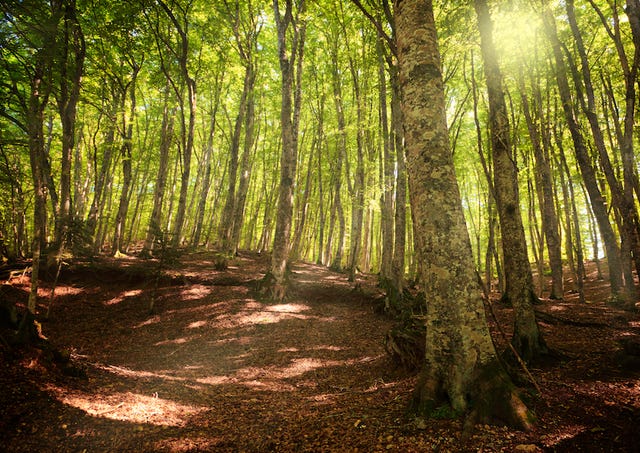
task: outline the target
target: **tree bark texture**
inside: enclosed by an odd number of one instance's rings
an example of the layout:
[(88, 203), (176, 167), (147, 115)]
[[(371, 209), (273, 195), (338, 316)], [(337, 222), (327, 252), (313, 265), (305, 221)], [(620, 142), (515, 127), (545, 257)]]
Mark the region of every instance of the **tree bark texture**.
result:
[[(273, 1), (278, 37), (278, 51), (281, 74), (281, 108), (280, 117), (282, 146), (280, 162), (280, 180), (278, 192), (278, 202), (276, 216), (276, 228), (274, 236), (272, 259), (270, 273), (273, 278), (273, 283), (270, 289), (273, 300), (284, 300), (286, 293), (286, 274), (290, 248), (290, 238), (293, 215), (293, 191), (296, 174), (297, 158), (297, 140), (295, 136), (295, 124), (294, 91), (296, 63), (300, 46), (304, 45), (304, 21), (299, 23), (300, 15), (294, 19), (293, 12), (294, 6), (291, 0), (286, 1), (285, 12), (281, 14), (278, 0)], [(297, 5), (298, 13), (304, 13), (304, 0), (300, 0)], [(292, 31), (292, 41), (288, 52), (287, 38)]]
[(396, 3), (397, 48), (403, 97), (402, 101), (411, 205), (415, 236), (415, 251), (421, 263), (421, 279), (427, 299), (426, 330), (426, 364), (416, 392), (418, 406), (428, 412), (448, 403), (456, 412), (472, 411), (471, 421), (490, 419), (495, 416), (512, 425), (529, 428), (531, 421), (529, 414), (498, 361), (485, 318), (481, 292), (475, 271), (471, 247), (449, 144), (445, 113), (445, 98), (432, 4), (430, 0), (403, 0)]

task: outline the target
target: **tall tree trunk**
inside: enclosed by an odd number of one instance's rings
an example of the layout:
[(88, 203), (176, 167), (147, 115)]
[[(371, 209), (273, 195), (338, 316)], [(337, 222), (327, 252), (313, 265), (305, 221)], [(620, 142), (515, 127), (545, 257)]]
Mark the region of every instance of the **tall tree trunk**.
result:
[[(62, 127), (62, 144), (60, 178), (60, 196), (58, 205), (54, 235), (54, 254), (67, 244), (63, 243), (68, 241), (67, 232), (70, 226), (72, 219), (71, 173), (75, 136), (76, 111), (80, 93), (80, 85), (83, 72), (84, 60), (86, 51), (85, 46), (84, 36), (78, 20), (75, 0), (68, 0), (63, 3), (63, 29), (59, 56), (60, 84), (57, 101)], [(56, 256), (56, 260), (60, 258)]]
[[(276, 224), (270, 273), (273, 278), (273, 282), (269, 289), (274, 300), (284, 300), (286, 293), (286, 275), (290, 249), (290, 236), (293, 213), (293, 186), (296, 178), (297, 150), (296, 126), (299, 116), (299, 102), (295, 102), (294, 87), (295, 81), (300, 81), (296, 76), (296, 68), (300, 76), (306, 24), (303, 17), (305, 10), (305, 0), (297, 0), (297, 13), (294, 21), (293, 0), (287, 0), (283, 16), (281, 13), (278, 0), (273, 1), (278, 37), (278, 51), (281, 74), (281, 110), (280, 115), (282, 146), (282, 152), (280, 160), (280, 182), (278, 192), (278, 205), (276, 215)], [(301, 86), (296, 86), (295, 90), (299, 90)], [(286, 43), (291, 36), (291, 43)]]
[[(542, 193), (541, 204), (542, 223), (548, 251), (551, 274), (551, 284), (550, 299), (562, 299), (564, 296), (561, 243), (558, 220), (555, 207), (553, 193), (553, 182), (548, 154), (544, 151), (540, 132), (531, 112), (528, 98), (525, 92), (524, 83), (521, 75), (520, 82), (520, 89), (522, 105), (532, 146), (534, 152), (536, 173)], [(544, 118), (540, 117), (540, 124), (544, 123)], [(540, 107), (536, 111), (540, 111)]]
[(225, 203), (221, 217), (219, 232), (219, 237), (222, 254), (218, 266), (222, 267), (226, 267), (226, 256), (233, 254), (231, 243), (231, 237), (232, 233), (236, 199), (236, 195), (238, 180), (238, 172), (240, 152), (240, 146), (242, 135), (242, 128), (247, 111), (250, 93), (253, 89), (253, 84), (255, 80), (251, 65), (247, 64), (245, 67), (244, 83), (233, 131), (231, 138), (229, 159), (228, 186)]
[(164, 1), (156, 0), (169, 18), (180, 37), (179, 49), (172, 50), (178, 61), (181, 73), (182, 83), (186, 86), (188, 111), (185, 116), (185, 102), (179, 90), (175, 90), (180, 102), (182, 147), (180, 189), (177, 210), (173, 226), (171, 245), (176, 248), (181, 242), (183, 227), (187, 205), (187, 198), (190, 180), (191, 162), (194, 140), (196, 112), (196, 81), (191, 77), (188, 66), (189, 56), (189, 46), (187, 10), (184, 10), (184, 24), (181, 23)]
[(474, 0), (477, 15), (489, 102), (489, 116), (493, 163), (494, 188), (500, 223), (506, 282), (506, 298), (514, 306), (515, 322), (512, 343), (516, 350), (525, 361), (534, 360), (548, 351), (536, 322), (532, 303), (538, 299), (535, 295), (519, 201), (517, 172), (511, 147), (509, 122), (502, 84), (502, 77), (493, 42), (493, 27), (486, 0)]
[[(123, 131), (123, 140), (120, 151), (121, 155), (123, 175), (123, 180), (118, 209), (115, 221), (114, 236), (112, 242), (111, 253), (114, 255), (121, 252), (124, 252), (123, 247), (125, 226), (131, 194), (132, 174), (132, 147), (133, 127), (136, 109), (136, 81), (140, 68), (134, 64), (132, 68), (133, 70), (131, 81), (124, 90), (122, 98), (123, 100), (122, 111), (123, 119), (122, 123)], [(126, 98), (127, 88), (130, 96), (129, 115), (125, 112), (124, 105)]]
[(336, 150), (335, 165), (332, 169), (333, 183), (333, 194), (332, 221), (334, 209), (337, 216), (339, 228), (336, 236), (333, 235), (333, 230), (330, 226), (330, 244), (336, 243), (335, 252), (330, 260), (330, 267), (335, 270), (341, 270), (344, 247), (345, 226), (344, 213), (342, 202), (342, 194), (343, 164), (348, 160), (347, 151), (346, 122), (344, 112), (344, 105), (342, 97), (342, 82), (340, 74), (338, 52), (338, 38), (335, 36), (332, 52), (332, 83), (338, 127), (336, 142)]
[(47, 189), (44, 172), (45, 161), (43, 128), (44, 122), (44, 110), (47, 104), (50, 91), (50, 82), (45, 79), (46, 73), (50, 70), (51, 58), (43, 48), (36, 53), (35, 67), (31, 82), (27, 116), (29, 151), (34, 191), (33, 234), (32, 243), (32, 263), (31, 286), (27, 305), (28, 311), (35, 315), (39, 282), (40, 260), (46, 235), (47, 214), (46, 209)]
[(444, 91), (432, 3), (428, 0), (403, 0), (396, 3), (397, 49), (403, 98), (403, 109), (410, 192), (417, 254), (421, 262), (421, 278), (429, 305), (426, 317), (426, 363), (416, 391), (416, 403), (419, 408), (431, 412), (443, 403), (449, 403), (454, 410), (461, 412), (472, 411), (469, 424), (496, 416), (508, 424), (526, 428), (531, 426), (531, 417), (497, 358), (485, 318), (481, 293), (474, 266), (470, 240), (466, 226), (450, 148), (446, 121)]
[[(613, 205), (619, 214), (618, 222), (621, 239), (621, 255), (627, 300), (632, 307), (637, 297), (631, 267), (631, 260), (634, 255), (640, 258), (640, 245), (638, 241), (638, 217), (633, 198), (633, 177), (634, 157), (631, 156), (629, 166), (622, 166), (629, 175), (629, 192), (625, 191), (617, 178), (609, 157), (596, 109), (595, 96), (590, 67), (586, 51), (576, 19), (573, 0), (567, 0), (565, 5), (569, 22), (574, 38), (580, 59), (581, 67), (581, 74), (574, 73), (577, 96), (585, 116), (589, 122), (594, 142), (604, 174), (611, 192)], [(634, 83), (636, 70), (632, 72), (634, 80), (625, 84), (627, 88), (627, 105), (631, 105), (631, 116), (632, 122), (635, 97)], [(624, 50), (618, 52), (625, 76), (629, 75), (628, 64)], [(617, 46), (621, 45), (619, 36), (616, 37), (609, 27), (608, 18), (602, 21)], [(621, 147), (623, 162), (625, 161), (625, 144), (623, 140)], [(603, 17), (597, 6), (591, 2), (593, 7)], [(640, 261), (637, 268), (640, 272)], [(584, 95), (581, 93), (584, 86)], [(572, 69), (576, 64), (571, 64)]]
[(207, 199), (210, 191), (212, 176), (211, 178), (212, 169), (213, 141), (215, 133), (218, 106), (221, 90), (220, 83), (220, 79), (217, 78), (216, 91), (214, 97), (213, 108), (210, 114), (210, 121), (208, 137), (204, 152), (203, 161), (204, 173), (202, 177), (202, 185), (199, 196), (195, 217), (196, 217), (192, 242), (192, 246), (196, 247), (199, 246), (202, 233)]
[(407, 182), (404, 140), (402, 126), (403, 122), (402, 118), (401, 101), (402, 94), (397, 77), (397, 68), (393, 67), (390, 70), (392, 77), (392, 101), (391, 105), (392, 115), (393, 145), (395, 150), (396, 160), (396, 170), (397, 174), (396, 179), (394, 241), (392, 265), (392, 281), (393, 291), (397, 293), (398, 298), (402, 298), (404, 286), (405, 268), (406, 236), (406, 204)]
[(95, 178), (93, 200), (87, 216), (87, 228), (88, 234), (94, 238), (94, 251), (97, 251), (101, 245), (97, 239), (96, 230), (101, 212), (104, 206), (104, 202), (108, 175), (111, 174), (115, 144), (116, 118), (118, 106), (120, 105), (119, 90), (112, 89), (112, 99), (108, 108), (108, 124), (107, 129), (104, 135), (102, 159), (98, 170), (98, 148), (94, 149), (93, 161)]
[(161, 129), (159, 150), (160, 154), (158, 160), (159, 164), (154, 188), (152, 212), (149, 221), (144, 247), (144, 251), (148, 254), (153, 251), (155, 241), (162, 233), (162, 210), (169, 163), (169, 154), (173, 137), (174, 113), (169, 107), (168, 93), (166, 95)]
[(565, 117), (573, 142), (576, 157), (590, 201), (591, 207), (603, 240), (608, 260), (610, 287), (612, 297), (618, 297), (622, 288), (622, 269), (620, 255), (616, 237), (608, 217), (608, 210), (598, 185), (595, 170), (592, 165), (590, 157), (581, 132), (574, 107), (568, 80), (566, 65), (563, 56), (562, 47), (558, 37), (554, 17), (548, 8), (543, 14), (543, 23), (547, 37), (551, 43), (556, 69), (556, 79)]
[(395, 164), (392, 154), (392, 143), (390, 135), (387, 94), (387, 84), (385, 70), (384, 51), (381, 37), (377, 41), (378, 69), (380, 124), (383, 143), (381, 161), (383, 169), (382, 190), (381, 206), (382, 252), (380, 267), (380, 281), (385, 287), (392, 279), (393, 243), (394, 236), (393, 231), (394, 221), (393, 223), (394, 170)]
[(250, 93), (250, 98), (248, 104), (247, 114), (245, 120), (245, 134), (244, 147), (240, 165), (240, 177), (234, 205), (233, 222), (233, 227), (231, 233), (231, 239), (230, 248), (233, 254), (237, 252), (240, 241), (240, 236), (243, 226), (246, 200), (250, 181), (252, 162), (252, 156), (254, 153), (254, 146), (256, 141), (255, 126), (255, 102), (253, 98), (253, 93)]
[[(585, 304), (584, 279), (585, 272), (583, 248), (581, 236), (580, 226), (573, 185), (571, 181), (571, 175), (560, 139), (558, 137), (558, 153), (561, 164), (559, 174), (562, 187), (565, 212), (567, 255), (569, 257), (573, 256), (575, 251), (574, 276), (574, 288), (578, 293), (580, 302)], [(575, 235), (575, 240), (572, 239)]]

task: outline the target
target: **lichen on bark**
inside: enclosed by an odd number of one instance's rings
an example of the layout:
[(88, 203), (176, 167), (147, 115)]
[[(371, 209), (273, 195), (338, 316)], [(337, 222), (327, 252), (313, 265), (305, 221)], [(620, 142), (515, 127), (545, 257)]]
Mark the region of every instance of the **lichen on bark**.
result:
[(421, 280), (426, 297), (426, 336), (425, 365), (414, 396), (413, 408), (431, 415), (445, 404), (455, 413), (466, 413), (470, 422), (500, 420), (513, 426), (526, 429), (530, 427), (532, 418), (499, 361), (493, 345), (485, 318), (480, 286), (476, 278), (471, 246), (466, 226), (447, 133), (444, 92), (432, 3), (428, 0), (404, 0), (396, 4), (397, 47), (402, 93), (410, 197), (414, 223), (415, 251), (421, 263)]

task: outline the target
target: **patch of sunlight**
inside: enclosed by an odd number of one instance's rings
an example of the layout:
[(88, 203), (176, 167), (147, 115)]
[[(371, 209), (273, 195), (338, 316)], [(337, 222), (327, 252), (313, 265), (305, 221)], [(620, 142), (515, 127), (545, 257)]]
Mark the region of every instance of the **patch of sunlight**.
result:
[(124, 292), (117, 296), (105, 302), (105, 305), (114, 305), (120, 303), (126, 299), (126, 298), (133, 297), (140, 295), (143, 291), (140, 289), (136, 289), (134, 290), (124, 291)]
[(183, 307), (168, 310), (164, 313), (169, 314), (197, 313), (204, 312), (209, 312), (219, 310), (224, 310), (228, 308), (230, 303), (235, 301), (233, 299), (204, 305), (199, 305), (192, 307)]
[(256, 325), (273, 324), (288, 319), (309, 319), (310, 317), (303, 315), (291, 313), (283, 313), (267, 311), (257, 311), (257, 312), (230, 314), (224, 314), (215, 318), (216, 323), (215, 327), (222, 328), (233, 328), (242, 327), (250, 325)]
[(180, 297), (184, 300), (195, 300), (206, 297), (212, 292), (212, 288), (202, 285), (195, 284), (180, 292)]
[(208, 324), (207, 323), (206, 321), (197, 321), (190, 323), (187, 327), (188, 329), (192, 329), (197, 328), (204, 327)]
[(133, 327), (135, 329), (143, 327), (149, 325), (160, 323), (161, 321), (162, 320), (160, 316), (156, 315), (138, 324)]
[(151, 378), (164, 379), (174, 381), (185, 381), (185, 379), (183, 378), (164, 373), (157, 373), (148, 371), (140, 370), (133, 370), (125, 367), (121, 367), (113, 365), (108, 365), (106, 366), (98, 366), (96, 367), (111, 373), (121, 376), (125, 377), (138, 378)]
[(335, 402), (335, 395), (333, 394), (328, 393), (324, 394), (314, 395), (307, 398), (307, 400), (314, 402), (317, 405), (324, 405), (331, 404)]
[(549, 306), (549, 311), (559, 312), (562, 311), (566, 311), (567, 309), (567, 307), (563, 305), (556, 304)]
[(640, 328), (640, 321), (630, 321), (629, 324), (630, 327), (639, 328)]
[(234, 382), (234, 380), (228, 376), (206, 376), (208, 377), (198, 378), (195, 381), (201, 384), (212, 385), (220, 385)]
[(128, 392), (124, 393), (120, 392), (108, 395), (94, 394), (79, 392), (71, 392), (67, 389), (57, 388), (50, 388), (58, 400), (65, 404), (82, 410), (92, 416), (135, 423), (148, 423), (163, 426), (185, 426), (187, 418), (207, 409), (203, 406), (187, 405), (178, 403), (172, 400), (159, 397), (157, 393), (150, 396)]
[(154, 346), (158, 346), (174, 344), (185, 344), (188, 340), (189, 339), (183, 337), (181, 338), (173, 339), (169, 340), (165, 340), (158, 342), (155, 343)]
[(587, 427), (580, 425), (567, 425), (563, 426), (559, 426), (555, 432), (550, 432), (541, 436), (544, 447), (552, 447), (560, 444), (579, 435), (587, 430)]
[(245, 386), (255, 390), (262, 390), (276, 392), (291, 392), (297, 389), (292, 385), (277, 381), (268, 381), (252, 380), (243, 383)]
[(279, 352), (298, 352), (300, 351), (299, 348), (292, 347), (288, 347), (286, 348), (282, 348), (277, 351)]
[(185, 368), (183, 369), (188, 370), (192, 370), (201, 369), (204, 367), (201, 365), (187, 365), (183, 367)]
[(332, 367), (347, 364), (347, 361), (328, 360), (324, 360), (313, 358), (300, 358), (293, 359), (289, 365), (284, 367), (269, 367), (265, 368), (253, 367), (249, 367), (239, 370), (236, 374), (237, 378), (245, 383), (254, 380), (261, 378), (278, 380), (296, 377), (310, 371), (325, 367)]
[(243, 308), (246, 310), (259, 310), (263, 308), (263, 306), (262, 304), (258, 302), (253, 300), (248, 300), (250, 301), (246, 302)]
[(318, 350), (337, 351), (343, 351), (349, 349), (343, 347), (328, 345), (320, 345), (308, 349), (311, 350)]
[(243, 336), (241, 337), (234, 337), (221, 339), (210, 342), (213, 344), (220, 344), (237, 343), (242, 345), (246, 345), (251, 343), (253, 340), (253, 338), (248, 336)]
[(282, 304), (278, 305), (275, 305), (267, 307), (267, 310), (270, 311), (282, 313), (298, 313), (310, 310), (309, 306), (302, 304)]
[(346, 363), (345, 361), (323, 360), (312, 358), (293, 359), (292, 362), (288, 367), (272, 372), (273, 376), (279, 379), (289, 378), (299, 376), (307, 372), (315, 370), (320, 368), (338, 366)]

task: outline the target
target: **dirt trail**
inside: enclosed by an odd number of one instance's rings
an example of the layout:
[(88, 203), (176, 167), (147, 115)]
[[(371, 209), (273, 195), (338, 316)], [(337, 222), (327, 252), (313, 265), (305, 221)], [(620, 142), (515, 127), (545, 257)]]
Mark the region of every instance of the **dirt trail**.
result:
[[(257, 299), (251, 289), (267, 268), (267, 258), (249, 254), (236, 258), (227, 271), (214, 271), (214, 257), (205, 253), (186, 256), (160, 279), (157, 289), (147, 277), (150, 264), (134, 259), (75, 266), (65, 273), (53, 310), (53, 318), (44, 325), (44, 331), (55, 344), (68, 348), (86, 371), (87, 379), (64, 376), (44, 370), (34, 356), (16, 362), (4, 363), (0, 372), (0, 401), (6, 408), (0, 424), (1, 441), (6, 451), (88, 451), (479, 451), (513, 451), (517, 446), (564, 451), (577, 446), (557, 439), (570, 426), (593, 445), (617, 434), (622, 452), (631, 439), (626, 424), (618, 429), (603, 420), (609, 404), (625, 403), (614, 423), (630, 423), (638, 416), (640, 385), (635, 379), (595, 373), (593, 391), (595, 413), (584, 405), (578, 417), (575, 382), (566, 378), (576, 364), (587, 368), (593, 364), (580, 355), (580, 341), (585, 342), (594, 331), (578, 331), (566, 347), (580, 356), (567, 365), (534, 370), (541, 383), (555, 393), (534, 403), (542, 420), (538, 432), (522, 433), (494, 427), (482, 427), (464, 444), (460, 439), (460, 422), (448, 420), (419, 421), (406, 416), (405, 409), (416, 378), (395, 368), (384, 352), (383, 338), (393, 322), (373, 310), (378, 293), (373, 276), (360, 276), (357, 287), (341, 274), (311, 264), (299, 263), (293, 269), (290, 299), (278, 304)], [(605, 401), (597, 402), (603, 387), (613, 388)], [(562, 334), (557, 326), (543, 325), (550, 334)], [(498, 307), (507, 325), (510, 310)], [(152, 297), (156, 303), (153, 315), (147, 308)], [(590, 341), (593, 349), (612, 346)], [(565, 407), (549, 408), (549, 402)]]

